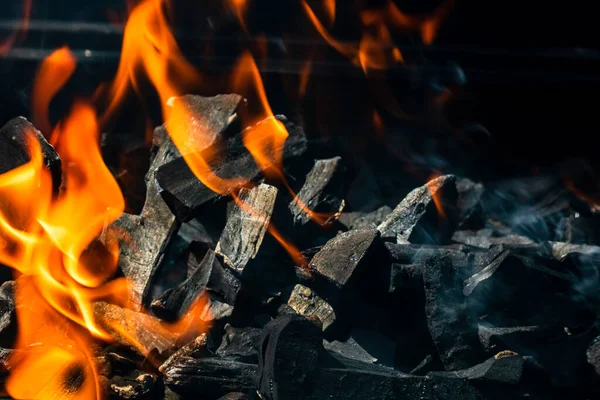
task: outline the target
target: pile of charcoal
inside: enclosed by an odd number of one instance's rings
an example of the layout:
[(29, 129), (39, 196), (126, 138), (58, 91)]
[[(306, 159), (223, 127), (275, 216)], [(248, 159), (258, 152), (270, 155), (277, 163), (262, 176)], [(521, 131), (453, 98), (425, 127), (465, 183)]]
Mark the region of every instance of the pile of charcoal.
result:
[[(134, 339), (154, 349), (150, 358), (138, 353), (125, 338), (115, 334), (116, 343), (98, 347), (99, 372), (111, 397), (127, 399), (420, 399), (593, 399), (600, 395), (600, 332), (597, 325), (600, 300), (600, 252), (596, 209), (567, 189), (563, 181), (549, 176), (485, 185), (454, 175), (440, 175), (405, 194), (398, 204), (362, 209), (348, 206), (346, 197), (359, 190), (368, 198), (370, 188), (346, 168), (343, 157), (315, 158), (318, 152), (300, 127), (281, 116), (272, 117), (284, 124), (290, 134), (283, 145), (268, 150), (283, 157), (283, 171), (256, 162), (243, 143), (244, 128), (240, 121), (246, 104), (237, 94), (206, 97), (188, 95), (177, 99), (189, 110), (190, 141), (203, 148), (217, 177), (240, 183), (228, 192), (216, 193), (196, 178), (162, 126), (155, 129), (143, 209), (139, 215), (125, 214), (111, 227), (128, 232), (129, 240), (122, 242), (118, 270), (129, 279), (145, 305), (146, 313), (100, 302), (93, 305), (97, 320), (109, 327), (111, 319), (126, 320)], [(157, 324), (179, 320), (202, 292), (209, 299), (200, 318), (211, 327), (206, 334), (191, 338), (158, 336)], [(20, 117), (0, 129), (0, 173), (27, 161), (22, 132), (32, 126)], [(10, 279), (0, 289), (0, 361), (11, 355), (10, 338), (15, 334), (15, 302)], [(49, 146), (44, 148), (47, 164), (60, 178), (60, 164)]]

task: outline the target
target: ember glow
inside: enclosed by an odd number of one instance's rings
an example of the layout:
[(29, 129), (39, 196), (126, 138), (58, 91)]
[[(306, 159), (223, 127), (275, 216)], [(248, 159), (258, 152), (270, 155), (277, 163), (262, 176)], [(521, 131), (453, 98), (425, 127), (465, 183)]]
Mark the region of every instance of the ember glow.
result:
[[(109, 227), (124, 213), (125, 201), (117, 183), (102, 159), (99, 147), (100, 127), (119, 112), (127, 96), (133, 92), (140, 94), (142, 80), (150, 82), (158, 94), (167, 131), (192, 172), (207, 187), (216, 193), (229, 194), (246, 213), (256, 213), (236, 196), (236, 189), (251, 184), (240, 178), (220, 178), (211, 168), (212, 154), (205, 148), (210, 139), (195, 128), (192, 141), (188, 112), (178, 97), (203, 84), (203, 76), (181, 53), (166, 16), (163, 0), (142, 0), (131, 12), (125, 27), (121, 57), (115, 80), (98, 90), (93, 102), (76, 101), (67, 117), (53, 127), (48, 112), (50, 102), (76, 71), (76, 59), (66, 46), (57, 50), (41, 63), (33, 85), (32, 106), (35, 124), (50, 138), (62, 158), (63, 180), (59, 193), (55, 193), (50, 173), (44, 166), (42, 152), (34, 131), (29, 134), (29, 162), (0, 176), (0, 263), (15, 269), (18, 326), (17, 351), (10, 361), (11, 372), (5, 386), (12, 397), (25, 399), (65, 398), (70, 399), (96, 399), (104, 397), (93, 352), (99, 341), (110, 342), (120, 337), (146, 357), (152, 349), (151, 344), (141, 342), (131, 330), (127, 320), (98, 321), (94, 304), (104, 302), (124, 308), (140, 310), (126, 278), (118, 277), (119, 241), (127, 241), (127, 231), (118, 236)], [(237, 61), (230, 78), (230, 89), (249, 99), (249, 112), (241, 118), (243, 144), (267, 177), (286, 188), (304, 212), (320, 225), (327, 225), (333, 220), (331, 214), (316, 213), (298, 199), (286, 179), (283, 161), (283, 147), (289, 135), (284, 124), (275, 118), (253, 53), (244, 52)], [(321, 22), (306, 2), (301, 2), (307, 17), (321, 37), (367, 75), (403, 62), (402, 53), (392, 40), (392, 29), (399, 27), (421, 30), (424, 43), (430, 43), (438, 29), (443, 11), (426, 20), (407, 17), (389, 3), (384, 9), (362, 12), (363, 35), (359, 44), (337, 41), (329, 32), (336, 19), (336, 0), (323, 0), (322, 6), (326, 21)], [(206, 304), (202, 296), (178, 322), (168, 325), (148, 316), (153, 331), (166, 340), (197, 334), (207, 329), (201, 317)], [(270, 223), (268, 231), (286, 250), (297, 265), (304, 266), (307, 262), (295, 246)], [(307, 59), (303, 69), (298, 93), (303, 97), (310, 78), (313, 59)], [(232, 0), (231, 4), (245, 32), (246, 0)], [(373, 122), (379, 134), (384, 130), (381, 115), (373, 109)], [(17, 36), (0, 43), (0, 55), (10, 47)], [(31, 3), (27, 1), (23, 29), (27, 26)]]

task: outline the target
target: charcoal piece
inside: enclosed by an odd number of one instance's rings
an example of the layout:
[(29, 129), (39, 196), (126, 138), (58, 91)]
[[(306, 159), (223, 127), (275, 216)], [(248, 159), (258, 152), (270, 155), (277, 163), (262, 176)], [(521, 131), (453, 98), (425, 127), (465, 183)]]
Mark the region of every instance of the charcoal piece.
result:
[(171, 140), (167, 138), (160, 144), (146, 177), (147, 188), (145, 204), (140, 215), (134, 215), (125, 213), (111, 226), (113, 234), (117, 237), (126, 237), (120, 243), (119, 267), (127, 277), (131, 280), (133, 288), (139, 299), (140, 304), (146, 302), (152, 280), (161, 263), (166, 247), (177, 227), (178, 223), (166, 204), (159, 194), (155, 178), (155, 173), (157, 168), (175, 157), (177, 151)]
[(336, 321), (335, 311), (329, 304), (317, 295), (308, 287), (296, 284), (286, 304), (291, 307), (294, 311), (303, 316), (308, 318), (315, 319), (319, 322), (320, 326), (324, 332), (329, 330)]
[(430, 334), (437, 349), (441, 361), (446, 369), (451, 371), (468, 368), (476, 364), (483, 357), (477, 333), (471, 320), (469, 311), (462, 293), (461, 282), (456, 270), (448, 260), (440, 259), (433, 263), (429, 262), (423, 268), (423, 278), (426, 302), (425, 311)]
[(228, 215), (227, 223), (214, 251), (223, 258), (224, 263), (235, 271), (241, 274), (249, 261), (255, 258), (259, 250), (268, 227), (278, 191), (275, 187), (265, 184), (261, 184), (251, 189), (242, 188), (238, 196), (243, 205), (236, 204)]
[(431, 375), (449, 378), (454, 378), (465, 379), (484, 382), (490, 382), (506, 384), (518, 384), (521, 380), (523, 374), (524, 358), (513, 352), (509, 351), (505, 351), (497, 354), (482, 363), (467, 369), (449, 372), (432, 372), (428, 374)]
[(457, 224), (456, 209), (457, 194), (456, 185), (456, 177), (452, 175), (445, 175), (434, 179), (409, 193), (378, 227), (383, 239), (399, 243), (432, 243), (440, 244), (448, 241)]
[(206, 334), (201, 334), (191, 341), (182, 346), (170, 356), (162, 363), (158, 369), (163, 374), (168, 368), (176, 363), (179, 358), (184, 357), (191, 357), (203, 355), (206, 355), (207, 351), (206, 351), (208, 340)]
[(345, 342), (341, 342), (337, 340), (330, 342), (324, 341), (323, 343), (324, 347), (327, 351), (335, 353), (342, 357), (365, 363), (372, 364), (376, 363), (377, 359), (368, 353), (359, 343), (355, 341), (353, 337), (349, 337)]
[(319, 358), (323, 350), (321, 330), (306, 318), (298, 315), (284, 315), (268, 323), (262, 330), (259, 361), (259, 369), (257, 375), (257, 387), (261, 395), (268, 400), (288, 399), (295, 398), (311, 373), (316, 369)]
[(219, 321), (224, 321), (231, 317), (235, 308), (231, 305), (226, 303), (218, 296), (208, 291), (208, 300), (204, 310), (200, 316), (201, 319), (206, 322)]
[(216, 355), (220, 357), (226, 358), (242, 362), (253, 363), (258, 363), (258, 350), (261, 334), (261, 329), (252, 327), (240, 328), (235, 328), (228, 324), (225, 327), (225, 333), (223, 336), (222, 341), (219, 347), (216, 351)]
[(374, 330), (358, 329), (353, 329), (350, 333), (350, 335), (358, 344), (372, 355), (377, 358), (377, 364), (393, 368), (394, 366), (394, 355), (396, 351), (396, 343), (386, 336)]
[(375, 266), (371, 265), (367, 267), (370, 250), (375, 247), (379, 235), (376, 229), (361, 229), (341, 233), (329, 241), (325, 245), (310, 261), (309, 266), (319, 277), (325, 298), (334, 308), (345, 292), (349, 292), (364, 272), (360, 269), (373, 268), (371, 279), (376, 279)]
[(237, 392), (232, 392), (234, 393), (229, 393), (222, 397), (217, 400), (251, 400), (251, 397), (250, 397), (243, 393)]
[(383, 206), (375, 210), (367, 213), (359, 211), (349, 212), (345, 212), (341, 214), (339, 221), (350, 230), (357, 229), (368, 228), (370, 229), (375, 228), (385, 220), (392, 211), (392, 208), (388, 206)]
[[(117, 343), (135, 348), (143, 353), (148, 353), (155, 349), (160, 353), (162, 353), (174, 347), (178, 339), (176, 334), (163, 327), (160, 321), (149, 315), (133, 311), (114, 305), (103, 302), (95, 302), (93, 305), (94, 319), (98, 326), (110, 333)], [(143, 349), (138, 349), (140, 345)]]
[[(194, 271), (190, 277), (180, 284), (173, 288), (168, 289), (158, 299), (154, 300), (151, 304), (152, 311), (161, 318), (170, 321), (176, 320), (187, 311), (190, 305), (201, 295), (204, 290), (208, 290), (222, 296), (225, 301), (231, 305), (235, 303), (236, 297), (241, 285), (238, 278), (230, 271), (223, 267), (215, 255), (214, 251), (209, 249), (200, 264), (196, 265)], [(195, 257), (192, 253), (189, 258), (195, 262)]]
[(296, 198), (289, 204), (289, 208), (294, 218), (294, 225), (304, 225), (314, 219), (311, 213), (330, 216), (323, 222), (324, 226), (337, 219), (344, 208), (345, 204), (343, 196), (344, 172), (340, 156), (331, 159), (317, 160), (309, 173), (307, 174), (305, 183), (297, 194)]
[(157, 382), (159, 378), (155, 375), (140, 371), (134, 371), (125, 376), (121, 376), (117, 375), (110, 378), (109, 383), (109, 388), (110, 394), (122, 399), (140, 399), (149, 398), (153, 392), (158, 392), (158, 387)]
[[(217, 193), (209, 188), (199, 181), (187, 165), (183, 158), (178, 158), (159, 168), (156, 174), (156, 179), (158, 183), (163, 197), (180, 220), (186, 221), (193, 217), (195, 212), (206, 203), (215, 201), (231, 193), (240, 187), (231, 187), (224, 193)], [(258, 178), (263, 168), (257, 165), (253, 157), (234, 137), (223, 146), (216, 148), (211, 147), (201, 152), (201, 156), (212, 161), (210, 165), (215, 175), (223, 179), (239, 179), (243, 182), (248, 183)], [(291, 123), (284, 116), (276, 116), (277, 120), (282, 122), (288, 131), (289, 135), (282, 149), (278, 148), (272, 149), (274, 155), (281, 151), (283, 161), (302, 155), (306, 150), (307, 143), (305, 135), (301, 128)], [(272, 119), (260, 121), (260, 124), (272, 123)]]
[(487, 327), (479, 324), (478, 332), (480, 341), (484, 349), (488, 352), (497, 352), (503, 350), (511, 350), (518, 351), (522, 348), (534, 348), (536, 344), (536, 339), (540, 337), (542, 333), (540, 328), (536, 326), (502, 327)]
[(163, 371), (165, 385), (175, 392), (187, 396), (196, 396), (200, 393), (207, 398), (217, 398), (231, 392), (238, 392), (255, 391), (255, 378), (257, 371), (257, 365), (242, 363), (237, 361), (219, 358), (196, 358), (185, 356), (179, 358)]
[(478, 284), (487, 279), (493, 276), (494, 274), (511, 252), (505, 251), (495, 259), (487, 266), (477, 273), (464, 281), (463, 295), (468, 296), (474, 291)]
[(390, 280), (389, 293), (395, 293), (401, 291), (409, 291), (422, 290), (423, 286), (421, 268), (419, 264), (407, 264), (409, 265), (393, 263), (390, 270)]
[(436, 355), (428, 354), (417, 366), (410, 371), (410, 375), (423, 376), (430, 372), (435, 371), (442, 370), (443, 368), (439, 359)]
[[(6, 281), (0, 287), (0, 337), (4, 343), (4, 336), (11, 335), (16, 323), (16, 312), (14, 295), (15, 287), (15, 281)], [(10, 340), (11, 338), (6, 338)]]
[(44, 164), (51, 174), (54, 190), (57, 191), (61, 184), (62, 166), (60, 157), (56, 152), (52, 145), (49, 144), (41, 133), (24, 117), (19, 117), (9, 120), (0, 130), (0, 175), (30, 161), (30, 146), (27, 139), (28, 135), (37, 140), (41, 150)]
[(586, 352), (587, 360), (588, 363), (593, 366), (595, 371), (597, 375), (600, 375), (600, 336), (596, 337), (588, 348)]
[(510, 248), (517, 248), (522, 246), (526, 246), (534, 244), (534, 241), (524, 236), (513, 234), (509, 234), (498, 236), (494, 236), (494, 230), (490, 229), (482, 229), (477, 231), (465, 230), (467, 231), (457, 231), (453, 234), (452, 239), (455, 242), (479, 248), (488, 249), (492, 246), (497, 245), (503, 245)]

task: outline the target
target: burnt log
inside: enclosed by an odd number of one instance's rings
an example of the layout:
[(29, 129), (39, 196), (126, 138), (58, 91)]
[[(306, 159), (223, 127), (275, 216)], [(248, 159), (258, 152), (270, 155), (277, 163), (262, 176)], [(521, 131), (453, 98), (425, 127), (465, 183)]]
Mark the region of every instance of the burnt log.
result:
[(231, 392), (255, 391), (255, 377), (258, 369), (255, 364), (247, 364), (232, 360), (217, 358), (195, 358), (188, 356), (179, 358), (163, 371), (165, 385), (175, 392), (183, 395), (196, 396), (200, 393), (207, 398), (217, 398)]
[(310, 321), (302, 316), (292, 314), (280, 317), (268, 323), (262, 330), (259, 360), (259, 368), (257, 374), (257, 388), (263, 397), (270, 400), (297, 398), (300, 390), (309, 376), (316, 368), (323, 349), (321, 330)]
[(317, 322), (324, 332), (330, 331), (336, 320), (335, 312), (331, 305), (329, 304), (317, 295), (308, 287), (297, 284), (293, 289), (287, 301), (287, 305), (291, 307), (295, 312), (316, 322)]
[[(197, 210), (206, 203), (213, 202), (229, 194), (240, 187), (233, 185), (223, 193), (217, 193), (206, 186), (197, 178), (189, 168), (183, 158), (177, 158), (158, 169), (156, 176), (163, 197), (180, 220), (186, 221), (192, 218)], [(221, 179), (238, 179), (241, 184), (246, 184), (257, 179), (263, 171), (263, 167), (256, 164), (255, 160), (235, 136), (223, 145), (212, 147), (200, 152), (200, 156), (207, 160), (211, 160), (210, 165), (212, 172)], [(284, 116), (276, 116), (277, 120), (283, 123), (289, 135), (282, 148), (272, 148), (273, 155), (281, 152), (283, 161), (302, 155), (306, 150), (306, 138), (301, 128), (291, 123)], [(259, 123), (271, 123), (270, 121), (264, 120)]]
[[(178, 285), (165, 291), (159, 298), (154, 300), (151, 304), (151, 308), (154, 313), (162, 319), (170, 321), (174, 321), (184, 314), (193, 303), (205, 290), (210, 291), (222, 297), (229, 305), (234, 305), (236, 297), (241, 285), (239, 279), (230, 271), (227, 268), (223, 267), (213, 251), (209, 249), (200, 263), (196, 265), (194, 271), (185, 281)], [(196, 259), (194, 254), (190, 254), (189, 258), (193, 264)]]
[(7, 122), (0, 130), (0, 175), (30, 161), (30, 155), (31, 147), (28, 141), (28, 137), (36, 140), (40, 146), (44, 164), (51, 174), (54, 190), (57, 191), (61, 184), (62, 178), (62, 169), (61, 158), (56, 152), (52, 145), (48, 143), (44, 137), (28, 120), (23, 117), (17, 117)]
[(429, 243), (442, 244), (447, 242), (457, 225), (458, 221), (456, 204), (458, 195), (456, 187), (456, 177), (452, 175), (445, 175), (434, 179), (409, 193), (378, 227), (383, 239), (397, 243), (409, 243), (424, 244)]
[(222, 341), (215, 353), (220, 357), (248, 363), (258, 363), (258, 351), (261, 335), (261, 329), (252, 327), (240, 328), (235, 328), (228, 324), (225, 327), (225, 333), (223, 336)]
[(278, 190), (274, 187), (266, 184), (261, 184), (251, 189), (241, 188), (238, 197), (241, 204), (236, 204), (228, 214), (228, 220), (215, 250), (218, 255), (222, 256), (225, 264), (241, 275), (249, 261), (255, 258), (260, 248), (269, 224)]
[(483, 355), (480, 346), (478, 335), (470, 316), (465, 299), (462, 293), (461, 280), (456, 270), (449, 261), (442, 259), (434, 263), (427, 263), (424, 267), (422, 272), (426, 299), (425, 311), (430, 334), (437, 349), (440, 359), (447, 370), (456, 370), (468, 368), (478, 363)]
[(315, 220), (312, 214), (316, 214), (316, 218), (322, 225), (327, 225), (338, 218), (345, 205), (343, 197), (344, 181), (344, 172), (341, 157), (334, 157), (334, 158), (315, 161), (314, 166), (307, 175), (303, 186), (289, 205), (295, 225), (304, 225)]

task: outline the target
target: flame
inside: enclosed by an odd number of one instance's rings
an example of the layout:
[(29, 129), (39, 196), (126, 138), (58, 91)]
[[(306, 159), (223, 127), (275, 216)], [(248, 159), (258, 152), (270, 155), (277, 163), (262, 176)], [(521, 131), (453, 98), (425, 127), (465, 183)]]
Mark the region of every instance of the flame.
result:
[(44, 133), (48, 134), (53, 130), (49, 119), (48, 112), (50, 102), (58, 92), (67, 82), (75, 70), (76, 66), (76, 59), (69, 49), (65, 46), (51, 53), (47, 58), (43, 60), (36, 74), (34, 81), (32, 92), (32, 109), (34, 117), (34, 125)]
[(25, 35), (29, 28), (29, 23), (31, 12), (32, 0), (23, 0), (23, 15), (22, 17), (21, 26), (17, 29), (7, 38), (0, 42), (0, 55), (6, 54), (12, 47), (17, 40), (22, 39)]
[(328, 23), (331, 27), (335, 21), (336, 15), (336, 0), (323, 0), (323, 7), (325, 11), (326, 15), (328, 19)]
[(443, 206), (441, 190), (434, 191), (432, 182), (433, 180), (443, 175), (436, 171), (430, 176), (428, 180), (427, 187), (432, 197), (435, 206), (439, 216), (446, 220), (447, 216)]
[(247, 27), (245, 21), (245, 15), (247, 8), (247, 0), (230, 0), (230, 4), (243, 30), (247, 32)]

